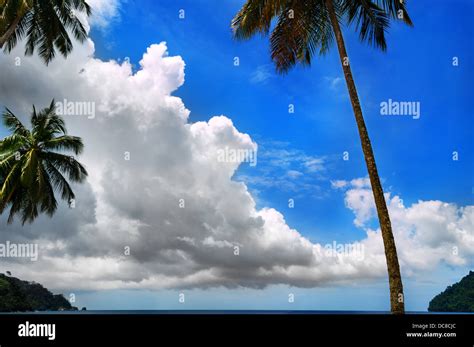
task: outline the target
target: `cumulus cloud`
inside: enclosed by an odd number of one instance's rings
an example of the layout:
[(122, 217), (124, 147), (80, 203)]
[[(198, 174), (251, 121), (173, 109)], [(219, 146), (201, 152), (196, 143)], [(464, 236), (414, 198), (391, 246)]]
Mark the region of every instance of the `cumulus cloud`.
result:
[[(135, 73), (128, 62), (102, 61), (93, 57), (93, 42), (82, 46), (78, 46), (67, 62), (60, 57), (46, 68), (36, 57), (24, 58), (20, 67), (13, 65), (15, 53), (1, 56), (4, 76), (1, 80), (2, 100), (26, 121), (32, 104), (43, 106), (52, 99), (95, 103), (97, 110), (94, 119), (79, 115), (65, 117), (70, 133), (83, 137), (86, 147), (82, 159), (91, 174), (87, 185), (74, 187), (78, 193), (75, 210), (62, 206), (53, 220), (42, 217), (32, 225), (22, 227), (18, 224), (7, 226), (3, 215), (1, 240), (38, 242), (40, 246), (40, 261), (29, 265), (4, 262), (15, 273), (46, 283), (49, 287), (116, 288), (238, 286), (261, 287), (274, 283), (288, 283), (296, 285), (314, 285), (331, 277), (331, 270), (322, 263), (338, 264), (338, 259), (324, 258), (318, 248), (288, 226), (280, 213), (271, 208), (257, 210), (245, 183), (233, 181), (232, 177), (241, 163), (237, 161), (223, 162), (217, 160), (218, 151), (223, 148), (256, 150), (257, 146), (248, 135), (238, 131), (226, 116), (213, 117), (206, 122), (188, 123), (188, 112), (181, 99), (170, 95), (184, 83), (184, 62), (181, 57), (168, 55), (165, 43), (151, 45), (140, 62), (140, 69)], [(358, 273), (355, 268), (348, 272)]]
[[(51, 99), (94, 103), (97, 112), (93, 119), (83, 115), (65, 116), (70, 133), (82, 137), (85, 144), (85, 153), (80, 159), (90, 172), (89, 183), (73, 187), (77, 193), (76, 208), (70, 209), (63, 205), (52, 219), (42, 216), (33, 225), (7, 224), (5, 215), (0, 217), (0, 241), (39, 243), (40, 254), (37, 262), (19, 259), (1, 259), (1, 266), (19, 276), (37, 281), (55, 289), (172, 288), (224, 286), (232, 288), (240, 286), (260, 288), (272, 284), (285, 284), (308, 287), (337, 282), (387, 276), (380, 232), (365, 225), (374, 215), (372, 198), (365, 179), (336, 185), (344, 190), (346, 205), (355, 213), (357, 226), (366, 229), (367, 237), (359, 241), (365, 251), (363, 257), (354, 249), (344, 252), (328, 253), (324, 246), (313, 243), (287, 224), (283, 215), (272, 208), (258, 209), (245, 183), (231, 179), (242, 162), (238, 161), (222, 162), (217, 159), (219, 150), (226, 148), (252, 151), (259, 148), (249, 135), (238, 131), (231, 120), (223, 115), (194, 123), (188, 122), (189, 111), (181, 99), (172, 95), (185, 81), (185, 63), (180, 56), (169, 56), (165, 42), (151, 45), (140, 62), (138, 71), (134, 72), (129, 62), (103, 61), (94, 57), (93, 41), (81, 45), (77, 44), (67, 61), (59, 57), (46, 68), (37, 57), (23, 57), (19, 50), (0, 56), (1, 71), (0, 88), (1, 101), (27, 122), (32, 103), (38, 108), (47, 105)], [(389, 202), (403, 267), (409, 271), (428, 268), (443, 260), (451, 264), (465, 264), (473, 253), (473, 207), (461, 207), (436, 201), (420, 202), (408, 208), (399, 205), (399, 197), (392, 197)], [(321, 171), (322, 159), (307, 158), (305, 166), (308, 171)], [(15, 56), (22, 56), (20, 67), (15, 65)], [(451, 249), (456, 246), (457, 255)]]
[[(453, 203), (448, 203), (436, 200), (426, 201), (419, 201), (408, 207), (404, 205), (403, 201), (400, 196), (387, 193), (385, 195), (396, 240), (398, 252), (401, 260), (401, 265), (408, 275), (418, 270), (434, 269), (441, 262), (454, 266), (461, 265), (468, 266), (473, 264), (474, 256), (474, 206), (458, 206)], [(366, 229), (369, 240), (372, 235), (379, 234), (379, 230), (372, 230), (368, 225), (376, 216), (375, 205), (368, 178), (360, 178), (349, 181), (335, 181), (334, 185), (338, 188), (345, 188), (345, 205), (353, 211), (355, 216), (354, 225)]]

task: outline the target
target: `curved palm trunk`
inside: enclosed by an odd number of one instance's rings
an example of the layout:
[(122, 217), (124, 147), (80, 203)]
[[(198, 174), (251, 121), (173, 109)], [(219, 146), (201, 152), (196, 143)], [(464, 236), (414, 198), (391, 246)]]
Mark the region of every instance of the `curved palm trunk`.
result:
[(403, 288), (395, 242), (392, 231), (390, 219), (376, 165), (374, 155), (362, 112), (356, 88), (349, 63), (343, 37), (335, 11), (332, 0), (326, 0), (326, 4), (334, 32), (346, 82), (357, 124), (362, 147), (375, 201), (378, 216), (383, 240), (387, 264), (389, 278), (391, 313), (404, 314), (404, 305)]

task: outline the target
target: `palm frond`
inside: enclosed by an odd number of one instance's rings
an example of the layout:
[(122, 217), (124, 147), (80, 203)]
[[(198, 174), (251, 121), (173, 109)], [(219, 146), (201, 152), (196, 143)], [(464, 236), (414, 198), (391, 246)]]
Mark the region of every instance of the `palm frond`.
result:
[(67, 176), (71, 181), (80, 183), (84, 181), (88, 174), (85, 168), (73, 157), (57, 153), (51, 152), (41, 152), (41, 159), (45, 160), (52, 164), (55, 168), (63, 174)]
[[(232, 22), (235, 37), (239, 39), (247, 39), (257, 33), (268, 34), (272, 27), (272, 23), (276, 22), (270, 36), (271, 56), (278, 72), (284, 73), (297, 64), (310, 65), (313, 56), (317, 54), (322, 55), (328, 51), (334, 40), (334, 34), (328, 12), (326, 0), (281, 0), (277, 1), (263, 0), (248, 0), (234, 18)], [(334, 11), (339, 22), (346, 18), (349, 24), (355, 24), (355, 28), (359, 33), (360, 39), (383, 50), (387, 48), (385, 34), (390, 24), (390, 18), (401, 19), (407, 24), (412, 25), (406, 9), (405, 1), (397, 0), (332, 0), (331, 7), (334, 7)]]
[(78, 42), (82, 42), (87, 39), (88, 34), (83, 24), (75, 13), (77, 11), (85, 13), (89, 17), (91, 13), (91, 9), (85, 0), (9, 0), (7, 5), (2, 10), (3, 15), (0, 24), (0, 37), (5, 34), (6, 38), (4, 49), (5, 52), (9, 52), (26, 36), (25, 55), (32, 55), (37, 50), (39, 55), (47, 65), (53, 60), (56, 55), (56, 51), (66, 57), (73, 50), (73, 44), (69, 35), (70, 32)]
[(32, 117), (31, 121), (32, 129), (33, 136), (37, 139), (38, 142), (45, 142), (53, 139), (57, 135), (62, 135), (67, 133), (65, 123), (62, 117), (56, 114), (56, 111), (54, 99), (53, 99), (49, 107), (44, 109), (33, 117)]
[(31, 136), (30, 135), (30, 132), (13, 113), (7, 107), (2, 117), (3, 123), (5, 127), (16, 135), (27, 137)]
[(43, 148), (49, 151), (72, 151), (77, 155), (82, 153), (84, 146), (81, 138), (74, 136), (65, 135), (43, 142)]
[(389, 14), (386, 12), (371, 0), (345, 0), (342, 6), (342, 10), (344, 14), (347, 14), (349, 24), (355, 23), (355, 28), (359, 33), (360, 41), (366, 41), (370, 44), (374, 45), (385, 51), (387, 47), (385, 37), (385, 33), (389, 26)]
[[(23, 207), (27, 205), (28, 193), (27, 195), (26, 189), (20, 187), (16, 190), (15, 194), (12, 195), (10, 201), (9, 199), (8, 205), (11, 205), (8, 220), (7, 219), (8, 224), (9, 224), (13, 223), (15, 215), (21, 213)], [(0, 214), (4, 211), (0, 209)]]
[(19, 185), (21, 174), (21, 166), (19, 162), (16, 162), (12, 167), (5, 177), (0, 191), (0, 213), (2, 213), (4, 209), (11, 200), (15, 192)]
[(409, 26), (414, 26), (409, 15), (406, 8), (406, 0), (372, 0), (381, 8), (392, 18), (397, 20), (401, 20)]
[(333, 33), (327, 11), (323, 0), (310, 0), (305, 2), (294, 0), (288, 3), (284, 11), (279, 15), (277, 23), (270, 37), (271, 55), (272, 59), (275, 63), (277, 71), (282, 73), (286, 72), (297, 63), (304, 65), (310, 65), (313, 54), (325, 54), (333, 41)]
[(38, 173), (40, 178), (40, 211), (45, 213), (51, 217), (57, 209), (57, 202), (54, 195), (54, 190), (51, 181), (54, 180), (48, 172), (43, 165), (39, 169)]
[(49, 175), (50, 179), (55, 190), (58, 190), (61, 194), (61, 198), (69, 203), (74, 199), (75, 199), (75, 195), (66, 179), (64, 177), (51, 163), (45, 161), (45, 166), (46, 170)]
[(258, 32), (264, 34), (268, 34), (271, 26), (272, 19), (280, 14), (287, 6), (289, 0), (248, 0), (232, 21), (231, 25), (235, 38), (240, 39), (246, 39)]
[(20, 181), (23, 187), (25, 187), (33, 191), (35, 196), (36, 190), (37, 185), (35, 181), (39, 163), (37, 151), (31, 149), (22, 157), (22, 164)]
[(2, 158), (2, 156), (8, 155), (14, 152), (20, 151), (22, 148), (28, 145), (28, 139), (25, 137), (21, 135), (15, 134), (13, 134), (6, 137), (2, 140), (0, 142), (0, 161)]

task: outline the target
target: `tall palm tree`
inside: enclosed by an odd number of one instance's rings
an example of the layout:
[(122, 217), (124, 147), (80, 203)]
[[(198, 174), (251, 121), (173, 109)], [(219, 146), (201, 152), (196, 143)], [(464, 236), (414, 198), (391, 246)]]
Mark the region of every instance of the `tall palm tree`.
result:
[(37, 113), (34, 107), (31, 117), (31, 130), (27, 129), (13, 113), (7, 108), (3, 114), (3, 125), (13, 133), (0, 141), (0, 214), (10, 206), (8, 223), (12, 223), (16, 214), (21, 215), (22, 223), (31, 222), (42, 212), (52, 217), (57, 208), (57, 202), (55, 196), (55, 190), (60, 193), (62, 199), (70, 203), (74, 200), (75, 196), (65, 176), (72, 182), (83, 182), (87, 176), (87, 171), (74, 157), (61, 153), (65, 151), (72, 151), (76, 156), (83, 151), (83, 143), (81, 138), (67, 135), (65, 124), (63, 119), (55, 113), (55, 104), (53, 99), (50, 106)]
[(389, 278), (391, 311), (398, 314), (404, 313), (403, 288), (395, 242), (392, 231), (390, 219), (371, 144), (363, 116), (340, 25), (341, 21), (345, 20), (347, 24), (354, 24), (361, 39), (385, 51), (386, 47), (385, 33), (389, 26), (390, 18), (401, 19), (408, 25), (412, 25), (403, 0), (247, 0), (231, 23), (236, 39), (247, 39), (257, 33), (268, 35), (275, 18), (275, 24), (270, 35), (271, 55), (278, 72), (285, 73), (296, 64), (310, 65), (313, 55), (317, 54), (322, 55), (328, 51), (335, 37), (344, 74), (357, 126), (374, 197), (384, 245)]
[(87, 32), (80, 20), (76, 16), (75, 11), (85, 12), (88, 17), (91, 13), (90, 6), (83, 0), (0, 0), (0, 48), (3, 48), (5, 52), (10, 52), (20, 40), (26, 37), (25, 55), (32, 55), (37, 47), (40, 56), (47, 65), (55, 56), (57, 50), (65, 57), (72, 51), (73, 45), (69, 36), (68, 30), (70, 30), (76, 39), (82, 43), (87, 37)]

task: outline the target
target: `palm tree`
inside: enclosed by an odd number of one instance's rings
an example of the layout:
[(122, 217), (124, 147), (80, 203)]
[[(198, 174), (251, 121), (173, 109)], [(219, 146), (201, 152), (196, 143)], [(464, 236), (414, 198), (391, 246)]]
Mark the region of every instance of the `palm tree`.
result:
[(83, 0), (0, 0), (0, 48), (9, 53), (16, 45), (19, 41), (26, 37), (25, 55), (32, 55), (37, 47), (40, 56), (47, 65), (55, 57), (56, 49), (65, 57), (72, 51), (73, 46), (67, 30), (70, 30), (76, 39), (82, 43), (87, 37), (87, 32), (80, 20), (76, 16), (75, 11), (85, 12), (88, 17), (91, 13), (90, 6)]
[(247, 39), (257, 33), (268, 35), (275, 18), (276, 22), (270, 35), (271, 55), (278, 72), (284, 73), (297, 64), (310, 65), (313, 55), (317, 54), (322, 55), (328, 51), (335, 37), (344, 74), (357, 126), (374, 197), (384, 245), (389, 278), (391, 311), (398, 314), (404, 313), (403, 288), (395, 242), (392, 231), (390, 219), (376, 165), (375, 159), (351, 70), (340, 25), (341, 21), (345, 20), (347, 24), (355, 24), (361, 40), (373, 45), (385, 51), (386, 47), (385, 33), (389, 26), (390, 18), (403, 20), (408, 25), (412, 25), (403, 0), (247, 0), (232, 22), (234, 36), (238, 39)]
[(52, 216), (57, 208), (57, 202), (55, 196), (55, 190), (61, 194), (61, 198), (71, 204), (75, 196), (65, 176), (72, 182), (83, 182), (87, 176), (87, 171), (74, 157), (66, 155), (60, 152), (71, 151), (78, 156), (83, 150), (82, 138), (67, 135), (65, 124), (63, 119), (55, 113), (55, 104), (53, 99), (50, 106), (37, 113), (34, 107), (31, 117), (32, 130), (28, 130), (12, 112), (7, 108), (3, 114), (3, 125), (13, 133), (0, 141), (0, 214), (10, 206), (8, 223), (12, 223), (16, 214), (21, 214), (22, 223), (31, 222), (38, 216), (40, 212)]

